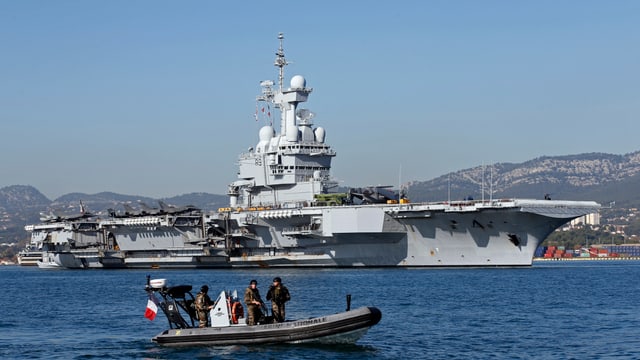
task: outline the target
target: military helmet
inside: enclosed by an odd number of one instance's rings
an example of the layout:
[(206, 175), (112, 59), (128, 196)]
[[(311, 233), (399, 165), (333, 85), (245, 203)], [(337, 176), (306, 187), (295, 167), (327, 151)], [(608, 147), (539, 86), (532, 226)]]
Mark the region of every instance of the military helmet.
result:
[(279, 277), (275, 277), (273, 280), (273, 282), (276, 282), (281, 283), (281, 278)]
[(203, 285), (200, 290), (202, 292), (208, 292), (208, 288), (209, 289), (207, 285)]

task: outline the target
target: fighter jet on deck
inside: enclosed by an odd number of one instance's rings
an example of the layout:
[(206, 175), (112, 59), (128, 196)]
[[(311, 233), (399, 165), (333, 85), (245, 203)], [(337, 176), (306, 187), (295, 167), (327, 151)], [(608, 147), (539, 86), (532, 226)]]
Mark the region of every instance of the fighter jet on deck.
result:
[(371, 187), (357, 188), (351, 188), (349, 191), (349, 197), (352, 201), (354, 198), (358, 199), (364, 204), (368, 204), (385, 203), (389, 200), (398, 200), (398, 193), (392, 190), (388, 190), (393, 186), (369, 186)]
[(153, 208), (149, 206), (143, 202), (140, 201), (139, 204), (142, 210), (142, 213), (145, 215), (161, 215), (165, 213), (161, 210), (163, 209), (156, 208)]
[(47, 214), (42, 212), (40, 214), (40, 220), (44, 222), (72, 221), (77, 220), (93, 217), (94, 214), (86, 210), (86, 208), (82, 201), (80, 201), (80, 213), (67, 214), (56, 211), (51, 211)]
[(195, 211), (199, 211), (201, 210), (193, 205), (177, 206), (167, 204), (162, 201), (158, 201), (159, 204), (161, 209), (164, 213), (171, 214), (182, 214), (189, 213)]

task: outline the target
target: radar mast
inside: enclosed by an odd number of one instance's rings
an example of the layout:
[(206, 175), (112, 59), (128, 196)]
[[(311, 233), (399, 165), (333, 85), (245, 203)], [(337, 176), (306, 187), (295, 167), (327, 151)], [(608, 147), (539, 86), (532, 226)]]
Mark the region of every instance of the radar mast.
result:
[(284, 36), (282, 32), (278, 36), (280, 43), (279, 49), (276, 53), (276, 58), (274, 64), (277, 67), (279, 67), (279, 89), (281, 92), (283, 88), (284, 76), (284, 66), (289, 65), (285, 58), (283, 46), (283, 42)]

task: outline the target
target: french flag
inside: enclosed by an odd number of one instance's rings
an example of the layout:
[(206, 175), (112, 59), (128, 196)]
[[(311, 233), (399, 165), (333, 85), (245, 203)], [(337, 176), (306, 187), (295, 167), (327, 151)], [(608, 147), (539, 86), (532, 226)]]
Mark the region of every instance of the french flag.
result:
[(144, 316), (150, 320), (151, 322), (155, 319), (158, 309), (157, 303), (157, 299), (153, 295), (149, 295), (149, 299), (147, 305)]

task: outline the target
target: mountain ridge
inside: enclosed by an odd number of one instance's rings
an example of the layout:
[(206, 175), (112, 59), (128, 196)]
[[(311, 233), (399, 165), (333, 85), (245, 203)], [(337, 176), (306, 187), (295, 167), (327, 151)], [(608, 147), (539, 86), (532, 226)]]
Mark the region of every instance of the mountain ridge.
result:
[(591, 194), (598, 194), (596, 201), (625, 201), (624, 196), (612, 194), (610, 200), (601, 190), (617, 184), (625, 184), (633, 189), (640, 181), (640, 151), (621, 155), (598, 153), (590, 153), (575, 155), (551, 156), (543, 156), (521, 163), (499, 163), (487, 166), (478, 166), (453, 172), (427, 181), (412, 182), (409, 188), (409, 195), (412, 201), (438, 201), (444, 199), (458, 199), (467, 197), (482, 198), (483, 190), (485, 198), (494, 197), (524, 197), (541, 198), (548, 194), (556, 198), (575, 200)]

